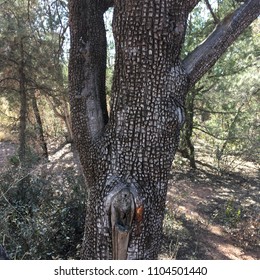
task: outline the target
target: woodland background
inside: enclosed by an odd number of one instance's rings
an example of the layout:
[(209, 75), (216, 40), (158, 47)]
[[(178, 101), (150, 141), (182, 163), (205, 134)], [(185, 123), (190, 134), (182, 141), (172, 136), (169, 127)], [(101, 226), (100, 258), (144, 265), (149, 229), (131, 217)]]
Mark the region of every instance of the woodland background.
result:
[[(4, 245), (11, 259), (79, 259), (84, 227), (86, 192), (83, 178), (72, 137), (68, 98), (68, 53), (69, 49), (67, 1), (57, 0), (12, 0), (8, 1), (0, 0), (0, 243)], [(187, 119), (183, 129), (179, 150), (173, 165), (164, 224), (164, 240), (160, 257), (164, 259), (259, 259), (260, 237), (260, 187), (259, 172), (260, 132), (259, 97), (260, 22), (258, 18), (239, 38), (188, 95), (186, 103), (186, 113)], [(221, 1), (205, 1), (194, 9), (189, 19), (183, 57), (207, 37), (221, 18), (238, 5), (236, 1), (225, 0)], [(108, 50), (107, 73), (107, 99), (109, 100), (112, 81), (114, 57), (114, 45), (111, 27), (112, 9), (105, 14), (107, 30)]]

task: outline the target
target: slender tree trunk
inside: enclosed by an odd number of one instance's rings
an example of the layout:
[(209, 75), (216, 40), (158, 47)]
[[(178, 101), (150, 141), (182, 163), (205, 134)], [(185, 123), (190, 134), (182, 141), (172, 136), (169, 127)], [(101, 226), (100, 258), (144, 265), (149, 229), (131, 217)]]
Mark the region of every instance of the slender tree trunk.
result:
[(73, 141), (73, 135), (72, 130), (71, 117), (69, 109), (69, 107), (67, 97), (66, 99), (64, 95), (63, 102), (64, 119), (64, 120), (66, 127), (68, 133), (67, 142), (72, 143)]
[[(25, 63), (23, 38), (20, 38), (19, 49), (20, 47), (20, 54), (19, 77), (19, 82), (20, 104), (20, 114), (19, 137), (19, 145), (18, 152), (20, 163), (22, 170), (26, 172), (26, 169), (30, 164), (28, 159), (26, 155), (27, 143), (26, 138), (27, 112), (28, 108), (27, 103), (27, 91), (26, 86)], [(17, 197), (23, 201), (26, 201), (26, 190), (30, 183), (30, 174), (23, 174), (22, 179), (18, 183)]]
[(45, 140), (44, 134), (41, 117), (36, 98), (35, 93), (33, 93), (32, 96), (32, 105), (36, 121), (38, 134), (39, 139), (43, 154), (43, 155), (47, 160), (48, 158), (48, 153), (47, 144)]
[(192, 141), (193, 127), (194, 107), (194, 103), (196, 92), (197, 91), (193, 90), (188, 93), (186, 100), (185, 113), (186, 118), (184, 126), (181, 135), (181, 139), (179, 147), (179, 151), (180, 151), (183, 157), (187, 158), (190, 162), (190, 166), (194, 169), (196, 169), (195, 154), (194, 146), (193, 145)]
[(26, 146), (26, 132), (27, 112), (27, 104), (26, 83), (25, 70), (24, 53), (24, 49), (23, 40), (21, 37), (19, 46), (20, 50), (20, 55), (19, 76), (19, 83), (20, 103), (20, 112), (19, 139), (19, 151), (18, 151), (20, 162), (22, 166), (25, 164)]

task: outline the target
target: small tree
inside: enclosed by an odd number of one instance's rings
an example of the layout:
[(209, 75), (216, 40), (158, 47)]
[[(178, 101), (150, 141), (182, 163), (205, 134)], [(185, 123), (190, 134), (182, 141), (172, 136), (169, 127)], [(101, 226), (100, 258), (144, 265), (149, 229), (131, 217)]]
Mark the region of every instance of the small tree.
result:
[[(207, 144), (209, 156), (222, 165), (227, 159), (226, 163), (230, 164), (237, 162), (238, 156), (240, 159), (250, 159), (254, 161), (257, 157), (255, 146), (257, 131), (254, 126), (257, 122), (257, 90), (258, 92), (257, 80), (258, 76), (253, 73), (257, 73), (257, 49), (259, 44), (257, 28), (257, 22), (254, 22), (239, 38), (217, 62), (205, 76), (188, 93), (186, 98), (185, 109), (186, 121), (181, 132), (181, 140), (179, 146), (179, 150), (183, 156), (189, 159), (191, 168), (196, 168), (195, 161), (196, 150), (194, 148), (193, 143), (198, 144), (197, 139), (204, 139)], [(232, 10), (231, 3), (233, 7), (239, 5), (228, 1), (223, 1), (211, 7), (208, 1), (205, 1), (208, 7), (208, 12), (205, 17), (201, 18), (201, 10), (206, 8), (205, 2), (200, 3), (191, 13), (187, 28), (186, 38), (183, 50), (183, 56), (187, 55), (199, 42), (205, 39), (224, 16), (224, 13), (228, 13)], [(233, 158), (228, 156), (233, 154)], [(195, 133), (195, 137), (191, 136)]]
[[(87, 259), (153, 259), (157, 258), (160, 247), (168, 179), (171, 166), (178, 145), (180, 130), (185, 120), (184, 111), (184, 102), (187, 92), (203, 76), (249, 24), (259, 15), (260, 5), (258, 0), (247, 1), (221, 21), (211, 35), (182, 61), (180, 55), (186, 31), (187, 20), (190, 13), (199, 1), (195, 0), (184, 1), (166, 0), (161, 1), (139, 0), (126, 1), (122, 0), (69, 0), (71, 42), (69, 72), (70, 99), (74, 137), (80, 156), (89, 192), (82, 258)], [(106, 107), (105, 96), (106, 42), (103, 14), (110, 5), (114, 5), (113, 31), (115, 40), (116, 54), (109, 120)]]
[[(0, 22), (0, 59), (1, 63), (0, 68), (0, 83), (1, 95), (13, 106), (12, 111), (18, 111), (16, 107), (20, 108), (18, 115), (19, 121), (19, 158), (21, 164), (25, 163), (29, 140), (36, 138), (40, 145), (43, 156), (48, 157), (47, 145), (45, 137), (41, 106), (40, 100), (39, 96), (45, 96), (53, 108), (54, 113), (60, 117), (65, 123), (70, 133), (70, 119), (68, 105), (68, 98), (67, 81), (64, 74), (64, 55), (63, 46), (65, 38), (65, 34), (68, 27), (63, 21), (66, 21), (66, 12), (63, 1), (52, 1), (51, 5), (48, 1), (33, 1), (25, 0), (23, 1), (6, 1), (2, 3), (0, 13), (1, 17)], [(30, 137), (29, 130), (28, 120), (30, 116), (30, 108), (32, 108), (35, 121), (34, 137)]]

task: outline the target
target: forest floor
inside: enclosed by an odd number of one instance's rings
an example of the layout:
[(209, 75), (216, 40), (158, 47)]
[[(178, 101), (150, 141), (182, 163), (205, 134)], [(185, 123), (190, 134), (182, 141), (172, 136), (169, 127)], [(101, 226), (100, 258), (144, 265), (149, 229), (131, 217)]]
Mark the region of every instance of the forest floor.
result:
[(165, 226), (164, 244), (162, 249), (161, 258), (166, 259), (172, 258), (179, 259), (204, 259), (223, 260), (228, 259), (253, 260), (260, 259), (260, 187), (259, 168), (249, 163), (242, 168), (239, 172), (235, 171), (218, 173), (211, 165), (201, 162), (197, 164), (197, 170), (192, 170), (186, 165), (181, 167), (177, 165), (174, 168), (168, 191), (167, 208), (166, 218), (164, 222)]
[[(231, 172), (218, 172), (208, 161), (204, 162), (203, 156), (197, 164), (197, 169), (193, 170), (189, 168), (187, 162), (177, 163), (174, 164), (169, 186), (164, 224), (164, 241), (159, 259), (213, 259), (217, 260), (234, 259), (240, 259), (251, 260), (260, 259), (260, 187), (259, 168), (255, 165), (250, 164), (239, 170), (234, 170)], [(63, 170), (72, 163), (72, 154), (68, 145), (65, 145), (51, 154), (49, 165), (56, 166), (54, 172), (58, 172), (62, 169)], [(7, 165), (10, 158), (16, 151), (16, 145), (10, 142), (0, 142), (0, 170)]]

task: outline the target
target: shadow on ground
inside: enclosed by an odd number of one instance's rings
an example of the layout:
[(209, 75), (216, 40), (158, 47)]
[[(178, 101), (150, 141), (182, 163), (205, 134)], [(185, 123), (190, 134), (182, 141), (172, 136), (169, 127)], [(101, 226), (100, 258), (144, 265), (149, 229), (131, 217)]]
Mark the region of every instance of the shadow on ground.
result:
[[(220, 174), (208, 164), (200, 163), (196, 171), (191, 170), (186, 166), (175, 166), (170, 179), (165, 215), (163, 244), (160, 256), (161, 259), (217, 259), (221, 260), (232, 259), (260, 259), (260, 189), (259, 170), (255, 169), (251, 172), (244, 173), (232, 172)], [(72, 235), (65, 224), (63, 231), (57, 235), (55, 227), (50, 227), (48, 211), (52, 209), (62, 220), (75, 221), (73, 213), (80, 208), (77, 194), (82, 192), (81, 179), (75, 176), (75, 168), (77, 164), (74, 160), (69, 145), (53, 146), (48, 162), (40, 165), (30, 172), (30, 177), (33, 182), (33, 190), (41, 192), (34, 197), (38, 200), (41, 196), (46, 203), (37, 204), (33, 213), (39, 223), (32, 222), (32, 229), (37, 225), (37, 231), (33, 230), (29, 231), (28, 222), (19, 222), (20, 213), (14, 211), (14, 206), (20, 208), (10, 200), (11, 191), (15, 191), (15, 183), (19, 177), (18, 170), (13, 166), (14, 174), (9, 172), (9, 178), (4, 177), (2, 187), (7, 184), (8, 189), (0, 202), (5, 205), (2, 221), (5, 226), (7, 217), (11, 221), (13, 226), (24, 226), (27, 230), (14, 230), (23, 234), (31, 234), (32, 238), (11, 235), (9, 230), (0, 225), (0, 231), (8, 242), (14, 244), (8, 248), (13, 258), (40, 258), (47, 259), (54, 256), (54, 252), (48, 248), (43, 249), (41, 239), (46, 239), (48, 230), (50, 236), (60, 237), (66, 248), (76, 243), (81, 244), (83, 231), (79, 233), (77, 242), (68, 238)], [(10, 142), (0, 143), (0, 168), (2, 176), (4, 168), (10, 161), (16, 150), (16, 145)], [(32, 242), (25, 248), (20, 248), (17, 253), (17, 244), (23, 243), (20, 239)], [(54, 199), (47, 199), (54, 191), (55, 205), (48, 206)], [(78, 186), (79, 190), (74, 189), (74, 196), (70, 195), (71, 185)], [(79, 229), (83, 230), (84, 215), (81, 216)], [(64, 258), (57, 251), (55, 258)], [(75, 227), (72, 222), (70, 230), (74, 231)], [(60, 244), (57, 240), (53, 240), (55, 246)], [(75, 253), (72, 249), (72, 258), (75, 258)], [(41, 256), (37, 253), (40, 247)], [(45, 210), (44, 205), (50, 207)], [(11, 189), (6, 181), (10, 182)], [(72, 207), (67, 207), (69, 202)], [(61, 194), (66, 195), (65, 199)], [(59, 248), (63, 252), (64, 248)], [(78, 252), (78, 248), (74, 249)]]
[(213, 169), (200, 165), (197, 171), (181, 168), (175, 168), (174, 172), (170, 181), (165, 219), (164, 224), (164, 241), (160, 258), (165, 259), (216, 259), (220, 260), (231, 259), (260, 259), (260, 186), (258, 174), (250, 174), (244, 175), (233, 172), (218, 174)]

